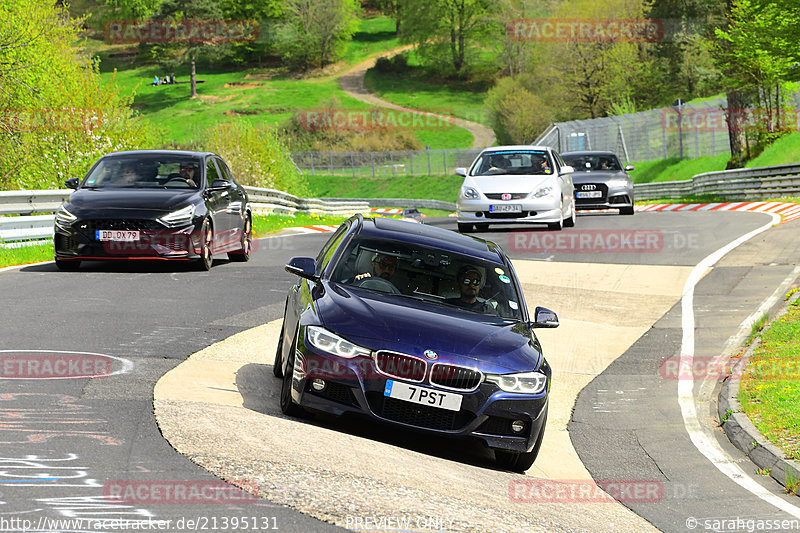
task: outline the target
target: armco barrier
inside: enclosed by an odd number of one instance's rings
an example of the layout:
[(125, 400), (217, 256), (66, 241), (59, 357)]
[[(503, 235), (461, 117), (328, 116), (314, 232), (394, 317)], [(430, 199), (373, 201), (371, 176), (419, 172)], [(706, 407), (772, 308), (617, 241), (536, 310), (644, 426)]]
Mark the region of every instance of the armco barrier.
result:
[(745, 200), (771, 198), (795, 195), (800, 192), (800, 163), (783, 165), (737, 169), (705, 173), (694, 176), (691, 180), (641, 184), (634, 184), (634, 194), (637, 201), (684, 197), (689, 196), (712, 195), (733, 200)]
[[(0, 216), (0, 244), (7, 245), (15, 242), (51, 239), (53, 235), (54, 213), (69, 196), (71, 189), (57, 190), (5, 191), (0, 191), (0, 215), (23, 215), (21, 216)], [(309, 199), (297, 197), (284, 192), (265, 188), (245, 187), (248, 193), (253, 211), (262, 214), (292, 214), (298, 212), (304, 212), (316, 214), (348, 216), (360, 212), (368, 212), (370, 205), (365, 201), (354, 199), (331, 200), (327, 199)], [(30, 215), (33, 213), (44, 213), (39, 215)]]

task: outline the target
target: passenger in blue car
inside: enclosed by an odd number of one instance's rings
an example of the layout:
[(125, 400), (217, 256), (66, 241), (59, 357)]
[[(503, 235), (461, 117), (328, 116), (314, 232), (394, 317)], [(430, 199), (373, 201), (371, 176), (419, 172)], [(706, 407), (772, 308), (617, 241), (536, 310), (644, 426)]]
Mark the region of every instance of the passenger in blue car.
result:
[(450, 298), (444, 301), (449, 304), (464, 308), (471, 311), (483, 314), (498, 315), (493, 306), (488, 303), (477, 298), (479, 292), (482, 284), (482, 276), (480, 272), (476, 267), (469, 265), (465, 265), (458, 271), (457, 278), (457, 285), (461, 295), (459, 298)]

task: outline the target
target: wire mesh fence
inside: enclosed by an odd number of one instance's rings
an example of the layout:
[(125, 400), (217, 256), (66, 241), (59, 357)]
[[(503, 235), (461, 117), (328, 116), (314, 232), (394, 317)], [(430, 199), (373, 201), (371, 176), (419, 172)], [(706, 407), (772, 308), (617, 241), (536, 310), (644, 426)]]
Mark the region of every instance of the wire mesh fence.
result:
[(334, 175), (377, 178), (381, 177), (438, 175), (452, 174), (457, 167), (468, 167), (482, 149), (429, 149), (412, 151), (359, 152), (321, 152), (315, 151), (293, 152), (292, 157), (298, 168), (304, 173), (314, 175)]

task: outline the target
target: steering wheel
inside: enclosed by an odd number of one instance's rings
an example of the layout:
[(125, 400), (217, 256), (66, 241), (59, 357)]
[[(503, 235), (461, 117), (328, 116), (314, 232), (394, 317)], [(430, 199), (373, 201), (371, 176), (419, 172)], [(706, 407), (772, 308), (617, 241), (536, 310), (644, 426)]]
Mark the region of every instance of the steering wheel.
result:
[(191, 186), (185, 177), (184, 177), (179, 174), (172, 174), (168, 176), (168, 179), (162, 184), (165, 186), (171, 182), (179, 182), (187, 186), (191, 187)]
[(402, 294), (393, 283), (383, 278), (375, 276), (369, 276), (356, 281), (353, 285), (355, 286), (393, 294)]

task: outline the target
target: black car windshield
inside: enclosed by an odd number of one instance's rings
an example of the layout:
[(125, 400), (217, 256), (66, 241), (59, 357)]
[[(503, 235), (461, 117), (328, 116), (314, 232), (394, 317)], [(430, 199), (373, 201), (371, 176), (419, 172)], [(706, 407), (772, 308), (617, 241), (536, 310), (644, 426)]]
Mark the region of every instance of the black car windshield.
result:
[(552, 174), (553, 165), (548, 153), (540, 150), (518, 150), (516, 151), (506, 151), (486, 152), (482, 154), (472, 167), (471, 176), (510, 175), (533, 175)]
[(332, 281), (369, 290), (413, 298), (493, 317), (521, 320), (521, 299), (513, 277), (505, 265), (434, 248), (408, 243), (360, 238), (352, 240), (337, 263), (331, 277)]
[(200, 185), (201, 159), (184, 156), (166, 155), (143, 156), (119, 156), (102, 158), (86, 177), (82, 183), (82, 187), (91, 188), (166, 188), (197, 189)]
[(612, 154), (595, 154), (565, 155), (561, 155), (566, 164), (572, 166), (577, 172), (582, 171), (620, 171), (622, 168), (616, 156)]

